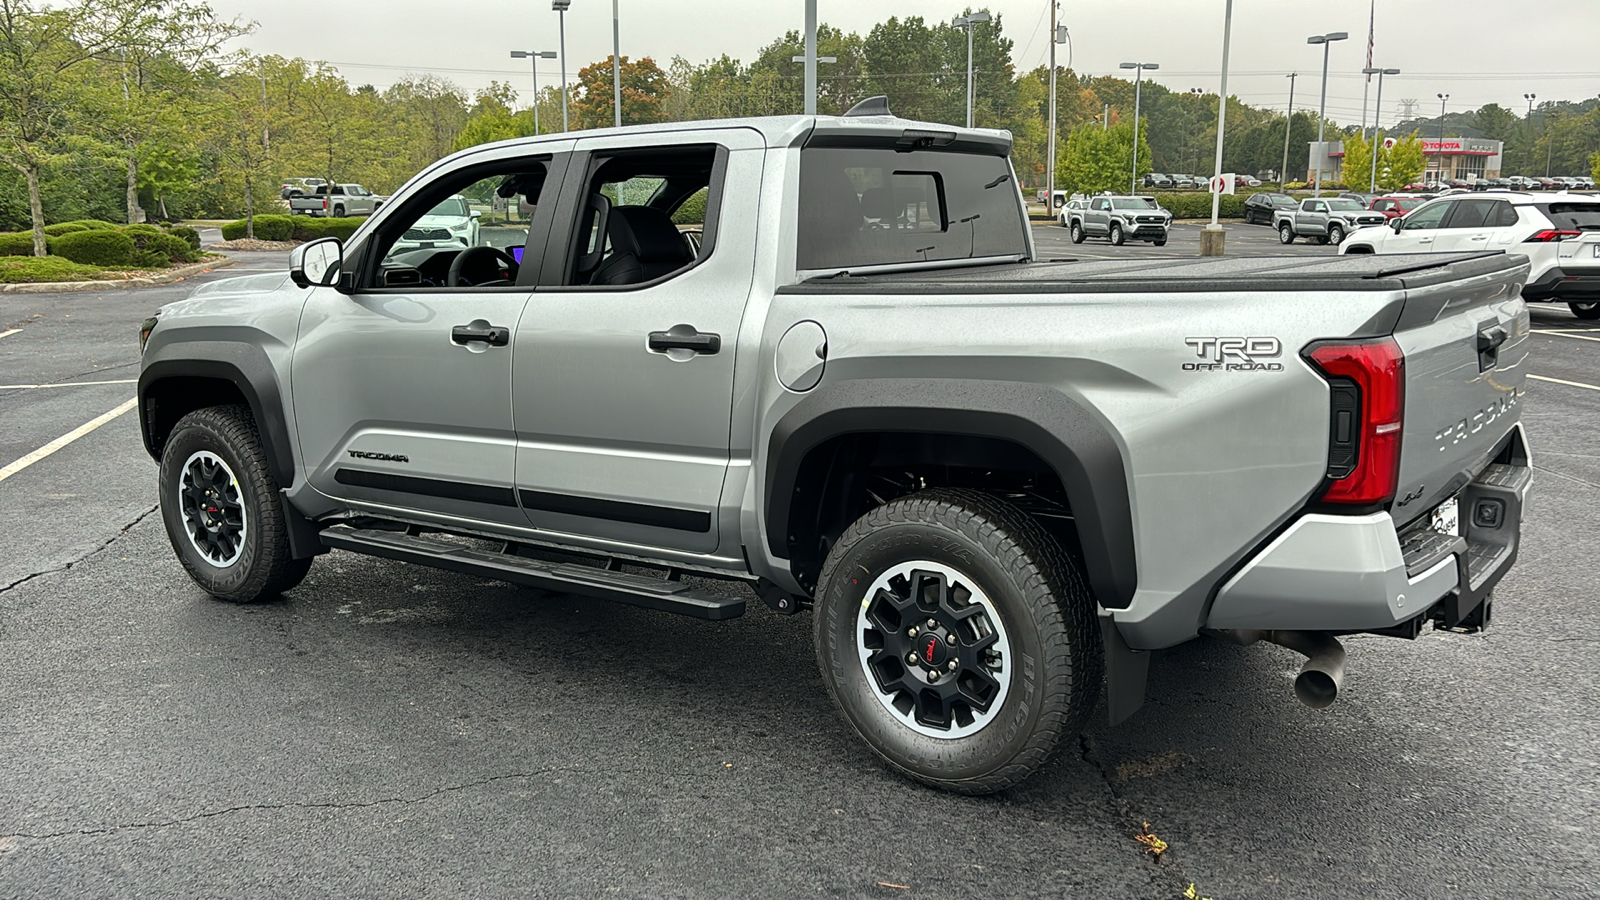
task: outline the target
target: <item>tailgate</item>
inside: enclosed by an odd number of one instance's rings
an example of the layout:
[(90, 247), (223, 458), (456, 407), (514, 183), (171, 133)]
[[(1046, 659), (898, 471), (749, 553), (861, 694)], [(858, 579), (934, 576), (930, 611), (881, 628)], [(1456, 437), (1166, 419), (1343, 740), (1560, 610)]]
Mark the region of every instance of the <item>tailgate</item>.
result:
[(1428, 512), (1463, 489), (1503, 450), (1520, 416), (1529, 338), (1529, 315), (1519, 293), (1529, 271), (1525, 265), (1407, 291), (1405, 309), (1393, 335), (1404, 355), (1406, 386), (1399, 477), (1392, 515), (1400, 526)]
[(1564, 240), (1558, 243), (1559, 265), (1568, 276), (1593, 276), (1600, 275), (1600, 231), (1585, 231), (1581, 237)]

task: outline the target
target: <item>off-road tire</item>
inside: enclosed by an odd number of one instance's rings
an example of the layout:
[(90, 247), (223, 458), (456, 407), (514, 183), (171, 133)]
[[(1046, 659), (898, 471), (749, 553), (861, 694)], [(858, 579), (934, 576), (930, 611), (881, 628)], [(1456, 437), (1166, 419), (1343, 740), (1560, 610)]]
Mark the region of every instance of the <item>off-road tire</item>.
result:
[[(160, 505), (169, 540), (182, 565), (195, 582), (217, 599), (249, 604), (274, 597), (296, 586), (308, 572), (313, 559), (291, 559), (283, 496), (270, 470), (262, 443), (249, 409), (243, 405), (202, 408), (183, 417), (173, 429), (163, 450), (159, 481)], [(216, 454), (233, 473), (248, 525), (236, 561), (220, 567), (200, 553), (187, 532), (179, 502), (180, 481), (186, 461), (199, 450)]]
[(1111, 244), (1115, 246), (1120, 246), (1124, 245), (1126, 238), (1124, 231), (1119, 224), (1113, 223), (1110, 227), (1109, 236)]
[(1600, 319), (1600, 301), (1591, 301), (1585, 302), (1571, 301), (1568, 305), (1575, 316), (1581, 319), (1590, 320)]
[(345, 215), (345, 208), (341, 205), (339, 206), (334, 206), (331, 211), (333, 217), (338, 217), (343, 218)]
[[(909, 495), (869, 511), (838, 538), (821, 569), (813, 633), (825, 688), (856, 732), (892, 768), (923, 783), (960, 793), (983, 794), (1008, 789), (1044, 765), (1063, 739), (1080, 731), (1098, 700), (1105, 668), (1093, 597), (1080, 570), (1035, 520), (997, 498), (971, 490), (933, 489)], [(964, 737), (944, 738), (921, 734), (887, 711), (860, 660), (858, 614), (872, 581), (895, 565), (914, 561), (931, 561), (955, 568), (983, 589), (1007, 632), (1012, 658), (1009, 689), (984, 727)]]
[(1167, 243), (1167, 238), (1160, 238), (1152, 241), (1153, 245), (1157, 247), (1164, 247)]
[(1295, 234), (1292, 226), (1286, 223), (1279, 226), (1277, 230), (1279, 238), (1281, 244), (1286, 245), (1292, 244), (1295, 238)]
[(1070, 226), (1070, 241), (1075, 244), (1080, 244), (1084, 242), (1086, 235), (1080, 222), (1073, 220)]

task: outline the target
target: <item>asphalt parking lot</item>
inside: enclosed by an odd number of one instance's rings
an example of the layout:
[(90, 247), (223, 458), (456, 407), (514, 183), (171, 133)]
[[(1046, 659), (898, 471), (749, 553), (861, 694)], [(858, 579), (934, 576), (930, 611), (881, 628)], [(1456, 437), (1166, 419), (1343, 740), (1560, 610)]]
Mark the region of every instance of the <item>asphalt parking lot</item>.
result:
[[(1165, 246), (1157, 247), (1150, 243), (1130, 240), (1120, 247), (1111, 245), (1108, 239), (1089, 237), (1081, 244), (1071, 244), (1068, 229), (1052, 223), (1035, 223), (1033, 230), (1036, 245), (1041, 258), (1114, 259), (1135, 255), (1156, 258), (1196, 257), (1199, 251), (1201, 224), (1175, 223)], [(1319, 245), (1300, 238), (1290, 245), (1281, 245), (1275, 231), (1267, 226), (1225, 222), (1225, 255), (1244, 256), (1278, 256), (1337, 255), (1337, 246)]]
[[(809, 616), (780, 618), (756, 604), (745, 618), (716, 625), (336, 552), (320, 558), (305, 583), (278, 602), (241, 608), (208, 600), (176, 563), (155, 510), (155, 467), (140, 445), (135, 413), (120, 413), (22, 469), (16, 465), (59, 438), (123, 407), (133, 397), (139, 320), (192, 288), (194, 282), (135, 291), (0, 295), (0, 474), (0, 561), (0, 897), (382, 896), (387, 897), (1180, 897), (1192, 882), (1208, 898), (1595, 897), (1600, 878), (1599, 590), (1591, 538), (1600, 528), (1600, 332), (1557, 306), (1534, 306), (1535, 343), (1524, 415), (1539, 472), (1519, 562), (1498, 589), (1495, 626), (1481, 636), (1352, 637), (1346, 690), (1330, 709), (1309, 711), (1290, 697), (1298, 657), (1286, 650), (1198, 641), (1157, 655), (1146, 707), (1117, 729), (1095, 724), (1036, 778), (998, 798), (953, 797), (906, 782), (878, 765), (833, 710), (815, 670)], [(1042, 256), (1193, 255), (1199, 228), (1181, 225), (1168, 246), (1069, 244), (1064, 228), (1037, 227)], [(1230, 225), (1229, 252), (1334, 253), (1330, 247), (1278, 245), (1270, 229)], [(240, 254), (241, 264), (201, 279), (283, 269), (284, 254)], [(1158, 861), (1133, 839), (1144, 823), (1170, 847)]]

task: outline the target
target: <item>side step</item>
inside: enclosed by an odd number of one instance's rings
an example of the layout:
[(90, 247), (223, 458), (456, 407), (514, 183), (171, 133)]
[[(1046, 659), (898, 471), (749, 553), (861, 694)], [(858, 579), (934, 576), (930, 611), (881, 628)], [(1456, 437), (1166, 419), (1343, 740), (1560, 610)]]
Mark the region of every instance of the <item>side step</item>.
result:
[(555, 563), (465, 547), (449, 542), (397, 532), (332, 527), (321, 531), (320, 538), (327, 546), (378, 557), (412, 563), (549, 590), (580, 594), (708, 620), (723, 620), (739, 617), (745, 612), (746, 600), (699, 591), (676, 581), (656, 579), (570, 563)]

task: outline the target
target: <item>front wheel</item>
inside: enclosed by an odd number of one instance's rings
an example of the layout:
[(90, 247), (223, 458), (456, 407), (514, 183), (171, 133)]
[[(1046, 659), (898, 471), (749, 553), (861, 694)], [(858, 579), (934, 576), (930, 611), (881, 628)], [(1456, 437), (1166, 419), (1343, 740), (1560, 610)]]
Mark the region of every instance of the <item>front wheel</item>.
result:
[(1344, 229), (1340, 226), (1336, 224), (1330, 226), (1328, 236), (1328, 242), (1337, 245), (1342, 244), (1346, 235)]
[(174, 428), (163, 451), (159, 478), (160, 508), (169, 539), (184, 568), (199, 585), (216, 598), (245, 604), (273, 597), (297, 585), (308, 572), (312, 559), (291, 559), (282, 495), (268, 465), (266, 455), (249, 409), (241, 406), (207, 407), (184, 416)]
[(1600, 319), (1600, 302), (1593, 301), (1587, 302), (1571, 301), (1568, 305), (1574, 315), (1581, 319), (1590, 320)]
[(1286, 223), (1278, 227), (1278, 233), (1281, 244), (1288, 245), (1293, 243), (1295, 236), (1292, 226)]
[(1085, 235), (1081, 223), (1077, 221), (1073, 221), (1070, 226), (1070, 238), (1073, 244), (1081, 244), (1085, 239)]
[(1080, 572), (1038, 523), (1008, 503), (975, 491), (937, 489), (916, 493), (871, 510), (841, 535), (821, 570), (814, 627), (816, 648), (825, 686), (855, 731), (893, 768), (926, 784), (965, 793), (989, 793), (1013, 786), (1043, 765), (1063, 738), (1081, 729), (1098, 698), (1104, 665), (1092, 598)]
[(1116, 246), (1122, 246), (1125, 242), (1126, 238), (1121, 226), (1116, 223), (1112, 223), (1110, 227), (1110, 243)]
[(1159, 247), (1163, 247), (1167, 244), (1167, 240), (1164, 236), (1163, 238), (1155, 239), (1152, 242), (1154, 246)]

